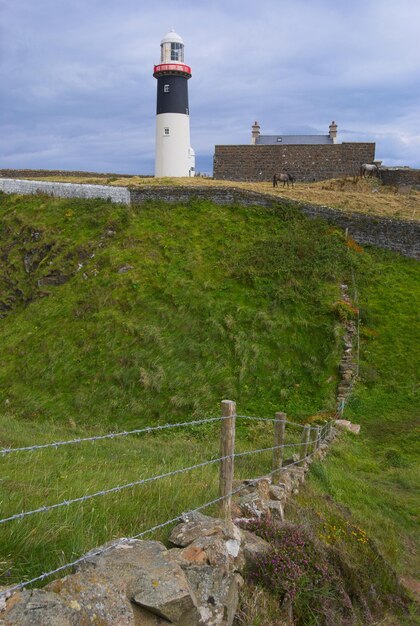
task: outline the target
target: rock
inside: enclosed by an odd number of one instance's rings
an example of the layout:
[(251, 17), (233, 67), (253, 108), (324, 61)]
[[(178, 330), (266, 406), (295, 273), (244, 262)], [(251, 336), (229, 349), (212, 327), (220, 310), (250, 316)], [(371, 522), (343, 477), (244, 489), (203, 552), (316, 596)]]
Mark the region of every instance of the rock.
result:
[(269, 499), (269, 490), (271, 481), (267, 478), (263, 478), (256, 483), (254, 483), (254, 488), (263, 500), (268, 499)]
[(350, 384), (348, 383), (343, 383), (338, 386), (338, 394), (346, 396), (345, 395), (349, 392), (350, 388)]
[(406, 195), (410, 193), (412, 188), (412, 185), (408, 184), (399, 184), (397, 188), (397, 193), (401, 195)]
[(241, 510), (243, 515), (251, 517), (259, 517), (268, 511), (264, 501), (258, 493), (254, 492), (243, 495), (238, 501), (238, 505)]
[(38, 589), (20, 592), (13, 595), (7, 602), (5, 611), (0, 614), (0, 623), (6, 626), (77, 626), (81, 624), (81, 616), (80, 607), (76, 604), (70, 605), (64, 601), (55, 593)]
[[(292, 481), (299, 483), (297, 484), (304, 482), (305, 478), (305, 472), (304, 468), (297, 466), (295, 466), (289, 470), (291, 475)], [(324, 444), (320, 443), (319, 447), (326, 444)]]
[(30, 251), (26, 252), (25, 252), (23, 261), (24, 263), (24, 268), (26, 273), (30, 273), (32, 269), (32, 265), (33, 253)]
[(45, 286), (57, 286), (61, 285), (65, 283), (69, 280), (69, 277), (63, 274), (59, 271), (53, 271), (52, 273), (41, 278), (37, 282), (38, 287)]
[(186, 570), (188, 581), (197, 599), (200, 618), (200, 626), (231, 626), (234, 619), (238, 604), (238, 581), (235, 573), (228, 573), (223, 571), (219, 568), (213, 568), (209, 566), (192, 566)]
[[(117, 542), (106, 544), (104, 548), (112, 546), (114, 548), (102, 554), (88, 553), (86, 560), (77, 566), (83, 580), (91, 574), (91, 582), (98, 581), (103, 585), (103, 593), (107, 593), (108, 582), (115, 588), (121, 590), (120, 594), (143, 609), (175, 624), (198, 624), (198, 616), (195, 598), (189, 587), (187, 579), (180, 565), (172, 560), (165, 546), (157, 541), (121, 540)], [(60, 595), (67, 594), (66, 589), (70, 584), (69, 595), (72, 595), (72, 584), (64, 582), (60, 591)], [(124, 624), (124, 622), (115, 621), (110, 623)], [(106, 598), (102, 600), (106, 605)]]
[(272, 500), (277, 500), (284, 503), (284, 502), (287, 498), (286, 486), (283, 484), (279, 485), (271, 485), (269, 491), (269, 498)]
[(246, 566), (249, 567), (254, 563), (259, 556), (269, 551), (271, 548), (270, 544), (266, 541), (248, 530), (243, 529), (241, 530), (242, 538), (242, 547), (244, 554)]
[(348, 429), (351, 432), (357, 435), (361, 433), (360, 432), (361, 426), (357, 424), (351, 424)]
[(266, 505), (273, 519), (282, 522), (284, 522), (284, 512), (282, 503), (277, 500), (268, 500), (267, 502), (266, 500)]
[(269, 495), (269, 488), (272, 481), (268, 478), (263, 478), (256, 481), (250, 479), (244, 480), (235, 480), (233, 483), (233, 491), (237, 490), (242, 487), (238, 493), (240, 495), (257, 492), (262, 499), (268, 499)]
[(160, 542), (135, 540), (123, 544), (117, 545), (115, 550), (110, 551), (98, 557), (94, 557), (82, 565), (83, 569), (94, 566), (96, 575), (101, 574), (105, 577), (111, 577), (119, 582), (125, 579), (127, 586), (127, 596), (137, 605), (171, 622), (183, 624), (183, 616), (195, 608), (195, 599), (191, 593), (184, 573), (181, 567), (169, 558), (167, 549)]
[(133, 269), (134, 269), (134, 267), (130, 265), (127, 265), (123, 266), (118, 269), (118, 273), (120, 274), (125, 273)]
[(170, 558), (174, 559), (182, 565), (193, 564), (197, 564), (201, 565), (208, 564), (208, 558), (206, 553), (203, 549), (198, 547), (192, 544), (184, 548), (173, 548), (168, 551)]
[(335, 426), (338, 428), (342, 430), (348, 430), (348, 428), (351, 424), (352, 423), (348, 420), (343, 419), (339, 419), (335, 421)]
[(137, 607), (131, 603), (127, 593), (127, 580), (112, 577), (112, 571), (110, 577), (98, 576), (93, 569), (89, 572), (80, 572), (50, 583), (46, 588), (49, 592), (53, 592), (59, 601), (63, 602), (68, 606), (79, 607), (77, 624), (94, 623), (96, 619), (101, 625), (106, 626), (117, 623), (121, 626), (135, 626), (135, 615), (142, 612), (137, 611)]
[(169, 538), (170, 542), (176, 546), (184, 547), (189, 545), (199, 538), (214, 535), (218, 535), (227, 540), (235, 540), (240, 541), (240, 533), (238, 528), (231, 522), (203, 515), (197, 512), (185, 517), (184, 521), (173, 529)]
[(238, 531), (239, 536), (238, 539), (231, 539), (225, 540), (220, 534), (200, 537), (188, 546), (180, 551), (175, 555), (176, 559), (189, 563), (204, 564), (208, 564), (214, 567), (219, 567), (227, 571), (240, 568), (241, 562), (240, 556), (241, 538), (240, 531)]

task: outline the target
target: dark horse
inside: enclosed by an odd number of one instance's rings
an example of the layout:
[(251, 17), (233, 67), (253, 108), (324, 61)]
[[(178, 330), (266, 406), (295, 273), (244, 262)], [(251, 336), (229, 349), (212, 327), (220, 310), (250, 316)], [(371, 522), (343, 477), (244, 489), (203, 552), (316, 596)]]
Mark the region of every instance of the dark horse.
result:
[(288, 173), (282, 173), (280, 174), (274, 174), (273, 177), (273, 187), (277, 187), (278, 185), (278, 181), (283, 182), (283, 186), (284, 188), (287, 184), (287, 187), (289, 187), (289, 182), (294, 186), (295, 177), (292, 175)]

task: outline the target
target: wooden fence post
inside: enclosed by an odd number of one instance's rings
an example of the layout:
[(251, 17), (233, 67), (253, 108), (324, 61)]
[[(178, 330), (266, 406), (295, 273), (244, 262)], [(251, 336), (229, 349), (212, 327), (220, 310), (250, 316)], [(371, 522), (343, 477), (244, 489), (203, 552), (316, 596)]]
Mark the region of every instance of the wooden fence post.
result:
[(331, 439), (332, 438), (333, 430), (333, 422), (331, 419), (328, 425), (327, 438)]
[(278, 412), (275, 414), (274, 431), (274, 444), (275, 448), (273, 451), (273, 459), (272, 468), (274, 472), (272, 476), (272, 480), (273, 484), (279, 484), (280, 480), (280, 470), (282, 466), (283, 458), (283, 447), (285, 439), (286, 414), (282, 412)]
[(223, 418), (221, 424), (220, 455), (222, 459), (220, 463), (219, 486), (219, 496), (224, 498), (221, 502), (221, 511), (224, 518), (230, 521), (231, 517), (231, 495), (233, 482), (234, 468), (235, 421), (236, 413), (236, 403), (229, 400), (223, 400), (221, 403), (221, 413)]
[(308, 452), (310, 441), (311, 428), (309, 424), (305, 424), (303, 431), (302, 440), (302, 444), (303, 444), (301, 448), (300, 459), (303, 460), (308, 454)]
[(315, 431), (314, 448), (314, 452), (319, 448), (320, 442), (320, 433), (321, 429), (320, 426), (316, 426)]

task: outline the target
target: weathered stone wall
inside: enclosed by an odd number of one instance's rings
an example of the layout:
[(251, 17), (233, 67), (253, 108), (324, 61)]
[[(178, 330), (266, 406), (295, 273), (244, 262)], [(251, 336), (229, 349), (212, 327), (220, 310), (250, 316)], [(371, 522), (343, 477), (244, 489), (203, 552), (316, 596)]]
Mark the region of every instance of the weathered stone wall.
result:
[(211, 187), (206, 185), (190, 187), (172, 187), (163, 185), (161, 186), (144, 186), (130, 189), (131, 203), (136, 204), (140, 204), (147, 201), (162, 201), (170, 203), (187, 203), (194, 199), (197, 200), (210, 201), (216, 204), (226, 205), (235, 204), (240, 204), (246, 206), (272, 206), (279, 203), (278, 199), (267, 195), (242, 189), (220, 185)]
[(381, 179), (384, 184), (398, 186), (403, 185), (420, 187), (420, 169), (404, 168), (387, 168), (381, 167), (380, 172)]
[(420, 259), (420, 222), (408, 220), (397, 220), (390, 218), (354, 213), (349, 213), (336, 209), (312, 205), (301, 205), (300, 209), (308, 218), (320, 218), (325, 220), (329, 223), (344, 229), (348, 229), (349, 235), (357, 242), (362, 245), (372, 245), (397, 252), (411, 258)]
[(351, 237), (361, 245), (368, 244), (395, 251), (412, 258), (420, 258), (420, 225), (419, 221), (399, 220), (377, 216), (346, 212), (342, 210), (323, 206), (304, 204), (281, 198), (247, 190), (225, 186), (198, 186), (190, 187), (148, 186), (133, 188), (78, 184), (11, 180), (0, 178), (0, 190), (9, 193), (31, 194), (41, 192), (59, 197), (102, 198), (126, 204), (141, 204), (147, 201), (155, 201), (173, 203), (187, 203), (194, 199), (209, 201), (223, 205), (243, 205), (247, 206), (280, 207), (285, 206), (294, 207), (310, 218), (321, 218), (334, 225), (348, 230)]
[(96, 185), (65, 183), (61, 183), (12, 179), (4, 179), (0, 178), (0, 191), (7, 193), (14, 193), (26, 195), (44, 193), (51, 196), (63, 198), (100, 198), (113, 201), (111, 202), (130, 204), (130, 195), (128, 189), (124, 187), (115, 187), (103, 185)]
[(215, 147), (214, 164), (214, 178), (222, 180), (263, 181), (272, 180), (273, 174), (286, 171), (295, 176), (297, 181), (303, 181), (308, 182), (358, 174), (360, 165), (364, 163), (372, 163), (375, 158), (375, 143), (343, 143), (332, 145), (220, 145)]
[(246, 190), (220, 186), (216, 187), (179, 187), (153, 186), (131, 189), (131, 203), (140, 203), (150, 200), (177, 203), (185, 203), (195, 198), (210, 201), (219, 204), (239, 204), (247, 206), (264, 206), (269, 207), (285, 205), (297, 208), (309, 218), (321, 218), (332, 224), (341, 228), (347, 229), (352, 238), (360, 244), (368, 244), (395, 251), (412, 258), (420, 258), (420, 223), (416, 221), (394, 219), (357, 213), (344, 212), (343, 210), (315, 205), (304, 204), (259, 193)]
[(16, 169), (2, 168), (4, 169), (0, 169), (0, 178), (32, 179), (42, 177), (62, 176), (71, 177), (84, 177), (88, 176), (94, 178), (103, 178), (116, 177), (121, 178), (125, 177), (129, 178), (133, 175), (128, 174), (106, 173), (101, 173), (81, 171), (55, 170)]

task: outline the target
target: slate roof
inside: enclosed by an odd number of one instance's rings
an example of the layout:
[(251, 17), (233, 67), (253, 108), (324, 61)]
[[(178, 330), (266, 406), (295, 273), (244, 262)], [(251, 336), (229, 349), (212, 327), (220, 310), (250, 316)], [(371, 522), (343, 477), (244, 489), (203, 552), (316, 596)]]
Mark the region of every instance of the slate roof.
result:
[(292, 144), (299, 145), (333, 144), (333, 141), (329, 135), (259, 135), (256, 140), (256, 145), (290, 145)]

